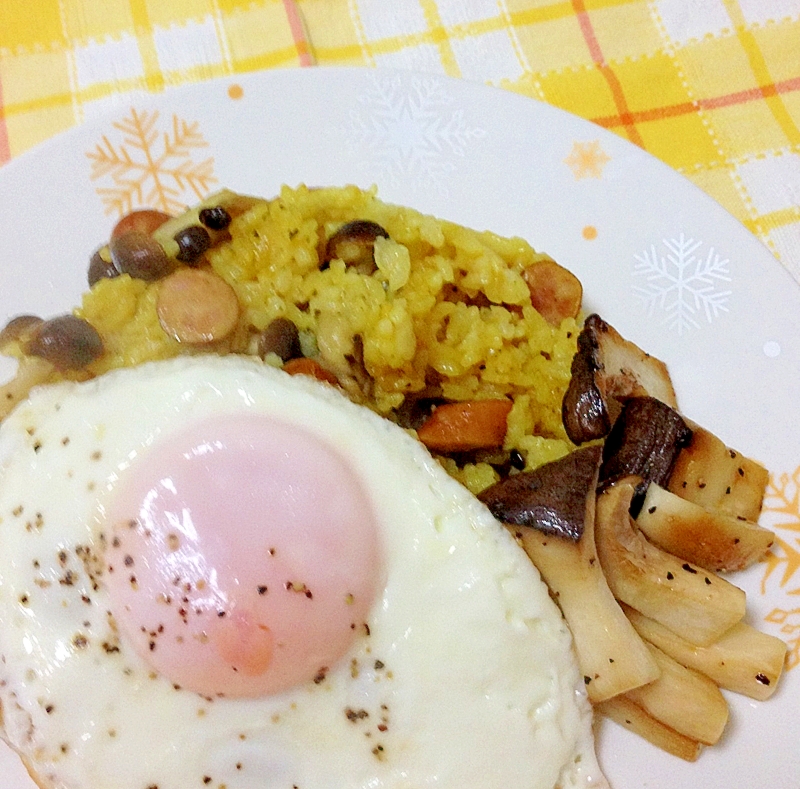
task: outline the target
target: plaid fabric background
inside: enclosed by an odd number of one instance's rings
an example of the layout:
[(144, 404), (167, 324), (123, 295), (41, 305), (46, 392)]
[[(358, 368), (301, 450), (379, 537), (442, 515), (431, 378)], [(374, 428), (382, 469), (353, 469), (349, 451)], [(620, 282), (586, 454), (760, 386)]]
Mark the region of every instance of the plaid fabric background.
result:
[(0, 5), (0, 162), (81, 121), (133, 90), (159, 91), (168, 85), (265, 68), (319, 65), (367, 65), (430, 71), (504, 87), (562, 107), (619, 134), (658, 157), (695, 182), (757, 234), (800, 282), (800, 0), (295, 0), (1, 0)]

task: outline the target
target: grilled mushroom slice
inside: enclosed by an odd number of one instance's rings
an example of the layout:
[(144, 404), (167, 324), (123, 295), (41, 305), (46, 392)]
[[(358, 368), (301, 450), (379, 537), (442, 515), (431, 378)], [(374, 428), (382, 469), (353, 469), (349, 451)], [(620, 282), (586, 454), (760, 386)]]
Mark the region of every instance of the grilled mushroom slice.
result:
[(578, 348), (572, 362), (570, 383), (562, 403), (562, 419), (569, 438), (577, 444), (604, 437), (610, 430), (621, 408), (621, 401), (634, 396), (651, 396), (677, 409), (675, 393), (665, 364), (622, 337), (616, 330), (595, 313), (586, 318), (578, 340)]
[(638, 480), (630, 477), (610, 486), (597, 496), (595, 525), (598, 557), (608, 583), (616, 598), (662, 624), (688, 641), (699, 646), (707, 646), (745, 617), (745, 592), (710, 571), (706, 571), (666, 552), (650, 543), (635, 525), (629, 513), (631, 499)]
[(679, 733), (705, 745), (712, 745), (718, 742), (728, 721), (729, 715), (728, 705), (718, 686), (709, 678), (701, 673), (686, 667), (656, 647), (652, 643), (649, 647), (661, 671), (660, 677), (652, 683), (632, 690), (627, 694), (630, 699), (641, 707), (650, 715)]
[(536, 469), (507, 477), (481, 492), (478, 497), (490, 510), (495, 517), (511, 525), (533, 527), (546, 534), (552, 534), (576, 541), (580, 539), (584, 529), (589, 506), (593, 507), (601, 450), (600, 446), (594, 445), (573, 452), (560, 459), (543, 465)]
[(708, 676), (720, 687), (759, 700), (767, 700), (775, 691), (784, 668), (788, 646), (781, 638), (759, 631), (745, 622), (737, 623), (717, 640), (707, 647), (699, 647), (683, 639), (664, 626), (623, 604), (623, 609), (636, 630), (642, 637), (685, 666)]
[(669, 479), (668, 487), (670, 491), (709, 510), (721, 512), (736, 518), (741, 518), (754, 522), (758, 520), (770, 474), (762, 465), (729, 447), (719, 438), (704, 428), (686, 420), (692, 431), (692, 439), (679, 455)]
[(682, 498), (656, 484), (650, 484), (636, 520), (637, 525), (651, 541), (668, 552), (714, 572), (730, 572), (744, 569), (763, 558), (774, 543), (775, 537), (773, 532), (742, 517), (734, 517), (723, 512), (706, 509), (695, 503)]
[(674, 409), (657, 399), (650, 397), (635, 397), (626, 401), (604, 444), (600, 480), (602, 486), (630, 476), (638, 476), (642, 480), (637, 487), (632, 504), (632, 511), (637, 514), (648, 485), (652, 482), (662, 486), (666, 486), (679, 453), (691, 441), (692, 433), (683, 418)]
[(634, 732), (660, 749), (666, 752), (690, 762), (696, 761), (704, 747), (700, 742), (677, 732), (652, 716), (625, 694), (607, 700), (595, 707), (597, 711), (627, 729)]
[[(497, 517), (512, 519), (522, 525), (508, 526), (543, 577), (560, 608), (572, 632), (579, 664), (591, 700), (596, 703), (652, 681), (659, 675), (658, 666), (614, 598), (603, 574), (597, 555), (594, 536), (595, 492), (601, 448), (594, 446), (583, 449), (528, 474), (521, 473), (484, 491), (480, 496)], [(558, 491), (548, 494), (546, 487), (552, 479), (558, 484)], [(567, 513), (558, 505), (562, 496), (572, 500), (566, 506)]]

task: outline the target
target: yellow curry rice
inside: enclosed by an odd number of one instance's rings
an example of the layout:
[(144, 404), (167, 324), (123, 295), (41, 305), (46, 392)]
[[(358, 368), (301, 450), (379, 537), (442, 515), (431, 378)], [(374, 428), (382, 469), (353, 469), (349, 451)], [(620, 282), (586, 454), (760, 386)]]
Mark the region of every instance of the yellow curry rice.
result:
[[(374, 190), (365, 191), (355, 187), (312, 189), (302, 186), (295, 189), (284, 187), (276, 199), (255, 201), (229, 224), (230, 239), (211, 248), (205, 256), (208, 265), (234, 288), (240, 304), (239, 324), (231, 336), (211, 346), (189, 347), (170, 337), (162, 328), (155, 308), (159, 282), (150, 283), (124, 275), (98, 281), (85, 295), (78, 314), (90, 322), (102, 337), (106, 352), (90, 366), (91, 374), (185, 353), (254, 353), (254, 337), (277, 317), (286, 317), (298, 327), (303, 354), (318, 360), (337, 377), (350, 397), (397, 421), (404, 404), (432, 392), (447, 401), (505, 398), (512, 400), (504, 449), (519, 451), (529, 468), (563, 455), (570, 449), (561, 421), (561, 400), (567, 385), (579, 327), (571, 317), (552, 327), (531, 305), (530, 292), (521, 272), (547, 258), (521, 239), (475, 231), (378, 200)], [(337, 259), (323, 265), (326, 241), (341, 225), (355, 219), (376, 222), (389, 234), (374, 241), (375, 272), (365, 274)], [(478, 457), (441, 459), (448, 470), (476, 493), (498, 478), (491, 464)]]

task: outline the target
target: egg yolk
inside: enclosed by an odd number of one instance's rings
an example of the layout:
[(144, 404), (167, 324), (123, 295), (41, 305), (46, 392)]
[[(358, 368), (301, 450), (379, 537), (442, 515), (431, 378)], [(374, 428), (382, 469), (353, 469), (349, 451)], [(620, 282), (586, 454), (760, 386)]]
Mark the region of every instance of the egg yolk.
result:
[(378, 524), (367, 495), (354, 470), (340, 453), (308, 431), (267, 416), (217, 415), (156, 443), (121, 475), (105, 513), (108, 524), (105, 577), (111, 600), (111, 610), (121, 634), (154, 669), (178, 686), (209, 696), (253, 697), (279, 692), (299, 683), (321, 680), (365, 630), (364, 623), (382, 583), (382, 561)]

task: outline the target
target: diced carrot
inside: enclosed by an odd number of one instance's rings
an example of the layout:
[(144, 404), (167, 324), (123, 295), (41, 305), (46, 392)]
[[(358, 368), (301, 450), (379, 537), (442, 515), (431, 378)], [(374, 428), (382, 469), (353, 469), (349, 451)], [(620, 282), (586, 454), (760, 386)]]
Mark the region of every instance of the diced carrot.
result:
[(287, 361), (283, 366), (284, 371), (292, 375), (299, 374), (307, 375), (327, 383), (334, 385), (338, 385), (338, 380), (334, 374), (327, 370), (316, 360), (304, 357), (299, 357)]
[(444, 404), (437, 407), (431, 415), (417, 431), (418, 438), (430, 450), (442, 453), (465, 451), (476, 449), (502, 447), (507, 428), (507, 418), (512, 406), (511, 400), (501, 399), (488, 399)]
[(582, 285), (575, 275), (552, 260), (544, 260), (525, 269), (522, 275), (525, 280), (530, 292), (532, 305), (551, 325), (558, 326), (564, 318), (576, 317), (580, 310), (582, 301)]

